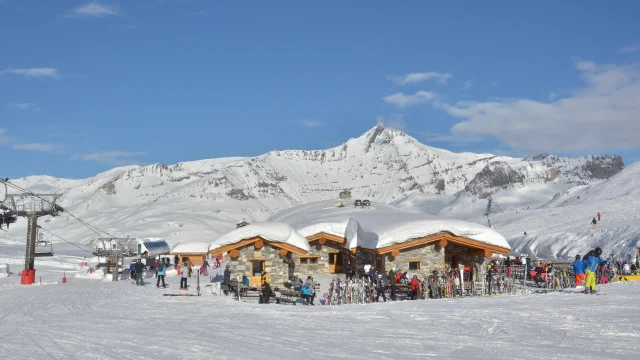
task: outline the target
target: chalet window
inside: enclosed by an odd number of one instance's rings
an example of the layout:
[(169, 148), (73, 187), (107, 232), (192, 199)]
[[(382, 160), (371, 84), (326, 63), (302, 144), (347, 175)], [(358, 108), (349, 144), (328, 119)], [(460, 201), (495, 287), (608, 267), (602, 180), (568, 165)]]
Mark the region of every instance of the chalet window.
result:
[(420, 261), (409, 261), (409, 270), (420, 270)]
[(300, 260), (300, 264), (317, 264), (318, 262), (318, 257), (301, 257)]

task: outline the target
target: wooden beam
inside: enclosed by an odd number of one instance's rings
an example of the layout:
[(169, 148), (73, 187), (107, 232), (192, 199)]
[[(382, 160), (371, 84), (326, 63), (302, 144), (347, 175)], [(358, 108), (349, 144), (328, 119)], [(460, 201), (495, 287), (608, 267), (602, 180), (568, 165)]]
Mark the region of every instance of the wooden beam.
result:
[(257, 240), (254, 244), (254, 245), (256, 249), (260, 249), (264, 246), (264, 242), (261, 240)]
[(442, 239), (437, 242), (437, 243), (439, 247), (444, 248), (447, 246), (447, 241), (446, 239)]
[(326, 241), (326, 239), (324, 238), (319, 238), (318, 240), (319, 244), (324, 245)]
[(280, 249), (279, 254), (282, 256), (286, 256), (289, 252), (288, 250), (284, 249)]
[(301, 249), (289, 244), (279, 242), (275, 242), (267, 240), (261, 237), (255, 237), (243, 240), (242, 240), (234, 244), (227, 245), (219, 248), (214, 249), (209, 252), (211, 256), (215, 256), (219, 254), (243, 247), (249, 245), (258, 241), (262, 241), (262, 247), (265, 244), (269, 244), (277, 248), (281, 249), (285, 249), (294, 253), (301, 255), (307, 254), (306, 250)]
[(443, 232), (425, 237), (414, 239), (401, 243), (391, 245), (378, 249), (379, 254), (389, 253), (395, 250), (400, 250), (444, 240), (447, 244), (452, 243), (462, 245), (469, 248), (478, 249), (483, 249), (493, 252), (491, 253), (505, 254), (505, 255), (510, 253), (510, 249), (488, 244), (475, 240), (457, 236), (447, 232)]
[(392, 256), (394, 257), (398, 257), (400, 255), (400, 251), (398, 250), (393, 250), (391, 253)]
[[(341, 244), (346, 244), (346, 238), (338, 236), (324, 232), (320, 232), (306, 237), (309, 242), (310, 242), (318, 240), (323, 239), (326, 241), (330, 241), (335, 242)], [(321, 242), (321, 244), (325, 244), (323, 243)]]
[(240, 254), (238, 250), (236, 249), (232, 249), (229, 251), (229, 255), (230, 253), (231, 258), (235, 258), (239, 257)]

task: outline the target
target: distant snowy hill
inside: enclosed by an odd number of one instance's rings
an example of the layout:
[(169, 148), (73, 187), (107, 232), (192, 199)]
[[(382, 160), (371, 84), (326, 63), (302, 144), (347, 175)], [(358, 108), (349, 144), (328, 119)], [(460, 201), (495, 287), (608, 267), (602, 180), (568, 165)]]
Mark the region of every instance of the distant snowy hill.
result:
[[(275, 151), (253, 158), (222, 158), (180, 163), (173, 165), (158, 164), (115, 168), (87, 179), (77, 180), (35, 176), (11, 180), (16, 184), (37, 192), (58, 192), (63, 194), (60, 204), (90, 223), (119, 236), (144, 237), (162, 237), (173, 243), (193, 241), (210, 241), (234, 228), (236, 223), (244, 219), (250, 222), (264, 220), (275, 213), (299, 204), (326, 199), (335, 199), (343, 188), (352, 188), (352, 197), (389, 203), (412, 212), (423, 212), (458, 218), (473, 218), (484, 214), (488, 197), (493, 197), (497, 209), (504, 210), (542, 206), (550, 201), (556, 193), (566, 191), (576, 186), (587, 186), (597, 184), (621, 171), (625, 167), (620, 156), (587, 156), (576, 158), (561, 158), (545, 154), (523, 159), (488, 154), (456, 153), (424, 145), (401, 131), (378, 125), (359, 137), (327, 150), (297, 150)], [(86, 243), (98, 236), (63, 213), (59, 218), (41, 219), (42, 226), (70, 240)], [(23, 240), (26, 232), (26, 221), (20, 220), (8, 233), (2, 232), (0, 236)]]

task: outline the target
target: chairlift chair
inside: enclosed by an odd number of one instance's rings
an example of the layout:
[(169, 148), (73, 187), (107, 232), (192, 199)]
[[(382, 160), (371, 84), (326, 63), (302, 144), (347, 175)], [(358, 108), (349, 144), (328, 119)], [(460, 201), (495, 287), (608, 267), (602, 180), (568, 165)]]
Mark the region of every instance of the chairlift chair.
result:
[(363, 201), (363, 207), (370, 207), (371, 205), (371, 204), (370, 200), (367, 199)]
[(362, 207), (363, 204), (361, 200), (355, 200), (354, 205), (356, 207)]
[(54, 255), (52, 243), (49, 241), (37, 241), (36, 243), (34, 256), (37, 257), (53, 256)]

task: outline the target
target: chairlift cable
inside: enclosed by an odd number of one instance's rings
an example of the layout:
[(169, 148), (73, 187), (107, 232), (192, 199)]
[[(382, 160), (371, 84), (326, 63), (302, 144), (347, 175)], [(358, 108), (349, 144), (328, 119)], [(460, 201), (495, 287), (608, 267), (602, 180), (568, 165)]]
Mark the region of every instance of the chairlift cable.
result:
[(1, 182), (17, 190), (25, 193), (40, 199), (50, 204), (59, 208), (59, 209), (78, 221), (88, 228), (93, 232), (100, 237), (104, 236), (97, 232), (94, 228), (104, 233), (111, 237), (115, 236), (114, 235), (97, 227), (93, 225), (88, 224), (87, 222), (76, 216), (72, 213), (46, 199), (25, 189), (10, 182), (6, 179), (0, 179), (0, 183)]
[(37, 228), (43, 230), (52, 235), (63, 241), (68, 243), (73, 246), (77, 247), (77, 248), (86, 252), (92, 255), (94, 254), (85, 249), (81, 247), (80, 247), (73, 243), (69, 241), (44, 228), (39, 225), (38, 224)]

